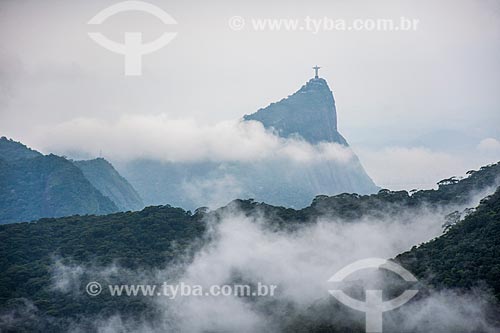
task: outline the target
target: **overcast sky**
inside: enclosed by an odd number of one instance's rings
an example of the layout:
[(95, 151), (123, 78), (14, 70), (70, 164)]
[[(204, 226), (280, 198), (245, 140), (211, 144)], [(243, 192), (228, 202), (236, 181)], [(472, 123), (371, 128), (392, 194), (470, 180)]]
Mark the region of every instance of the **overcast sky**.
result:
[[(118, 14), (96, 28), (86, 24), (99, 11), (119, 1), (44, 1), (0, 0), (0, 133), (45, 152), (65, 153), (80, 150), (97, 155), (95, 139), (91, 124), (115, 126), (114, 136), (128, 135), (126, 128), (115, 127), (125, 119), (146, 119), (137, 126), (145, 126), (158, 117), (218, 128), (223, 121), (236, 119), (293, 93), (313, 75), (312, 65), (321, 65), (320, 75), (328, 81), (336, 99), (340, 131), (352, 145), (369, 173), (379, 185), (396, 188), (430, 184), (446, 176), (462, 173), (473, 167), (500, 160), (500, 4), (496, 0), (412, 1), (224, 1), (151, 1), (171, 15), (179, 24), (165, 26), (161, 21), (146, 13), (132, 12)], [(323, 18), (342, 19), (391, 18), (397, 20), (402, 16), (419, 20), (417, 31), (392, 32), (368, 31), (253, 31), (251, 19), (280, 18), (302, 19), (307, 16), (317, 20)], [(97, 45), (86, 33), (97, 30), (114, 40), (122, 42), (124, 31), (141, 31), (146, 41), (152, 41), (165, 31), (179, 33), (174, 40), (158, 51), (143, 57), (143, 75), (138, 77), (123, 76), (124, 58)], [(233, 16), (244, 17), (246, 24), (241, 31), (232, 31), (227, 22)], [(86, 123), (84, 140), (72, 140), (71, 133), (77, 131), (81, 137), (83, 129), (72, 130), (82, 122)], [(104, 156), (113, 154), (104, 145)]]

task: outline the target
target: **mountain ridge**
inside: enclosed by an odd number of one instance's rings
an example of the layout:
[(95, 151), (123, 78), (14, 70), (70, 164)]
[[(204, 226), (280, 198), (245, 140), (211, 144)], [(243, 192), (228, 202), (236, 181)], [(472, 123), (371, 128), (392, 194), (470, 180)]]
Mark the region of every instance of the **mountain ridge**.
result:
[(98, 158), (90, 160), (86, 160), (72, 161), (83, 173), (88, 180), (104, 195), (112, 200), (117, 206), (120, 211), (134, 210), (133, 211), (142, 209), (144, 205), (139, 195), (128, 181), (116, 171), (112, 164), (103, 158)]
[(23, 144), (15, 141), (4, 136), (0, 137), (0, 158), (6, 160), (13, 160), (25, 158), (31, 158), (40, 156), (44, 155), (39, 152), (30, 148)]
[(139, 209), (143, 207), (142, 202), (133, 188), (124, 178), (119, 175), (109, 162), (103, 160), (98, 163), (81, 161), (77, 162), (53, 154), (45, 155), (19, 142), (3, 137), (0, 140), (0, 224), (34, 220), (45, 217), (58, 217), (79, 214), (95, 214), (100, 215), (125, 210)]
[(0, 166), (0, 223), (8, 223), (35, 220), (44, 217), (58, 217), (77, 214), (108, 214), (118, 210), (115, 204), (108, 198), (103, 195), (86, 179), (81, 170), (65, 158), (50, 154), (31, 158), (6, 161), (2, 159), (3, 163)]

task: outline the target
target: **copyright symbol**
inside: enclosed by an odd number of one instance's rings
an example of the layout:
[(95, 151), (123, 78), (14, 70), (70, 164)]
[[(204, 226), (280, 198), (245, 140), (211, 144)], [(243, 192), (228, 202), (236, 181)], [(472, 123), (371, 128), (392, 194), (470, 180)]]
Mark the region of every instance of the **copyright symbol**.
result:
[(233, 16), (228, 20), (228, 24), (231, 29), (235, 31), (238, 31), (243, 29), (245, 25), (245, 20), (243, 17), (239, 16)]
[(89, 282), (86, 286), (86, 291), (88, 295), (92, 296), (96, 296), (100, 294), (102, 290), (102, 289), (101, 285), (97, 282), (93, 281), (95, 282)]

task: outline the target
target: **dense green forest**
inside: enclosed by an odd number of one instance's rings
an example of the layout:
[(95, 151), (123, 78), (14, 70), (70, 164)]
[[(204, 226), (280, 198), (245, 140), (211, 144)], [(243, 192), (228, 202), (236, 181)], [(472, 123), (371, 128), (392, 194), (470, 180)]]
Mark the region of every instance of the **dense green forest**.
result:
[(492, 195), (484, 199), (474, 212), (448, 230), (444, 235), (398, 256), (396, 260), (412, 272), (430, 287), (441, 288), (468, 288), (479, 286), (482, 282), (492, 289), (496, 298), (500, 301), (500, 188)]
[[(186, 262), (206, 240), (207, 219), (216, 220), (229, 211), (236, 209), (241, 212), (267, 217), (271, 227), (280, 230), (291, 228), (290, 232), (304, 224), (313, 223), (318, 217), (327, 216), (339, 217), (347, 221), (353, 220), (365, 215), (382, 216), (386, 214), (397, 214), (404, 210), (425, 206), (442, 210), (446, 214), (467, 201), (471, 195), (497, 185), (500, 174), (500, 164), (494, 164), (469, 173), (469, 177), (461, 180), (453, 178), (442, 181), (438, 189), (413, 192), (383, 190), (374, 195), (344, 194), (332, 197), (318, 196), (309, 207), (299, 210), (268, 205), (250, 200), (236, 200), (229, 205), (214, 211), (203, 208), (198, 209), (194, 213), (169, 206), (153, 206), (137, 212), (116, 213), (103, 216), (88, 215), (41, 219), (35, 222), (0, 225), (0, 314), (4, 311), (11, 311), (28, 299), (36, 306), (38, 315), (22, 323), (27, 330), (57, 331), (66, 329), (71, 321), (79, 321), (94, 314), (104, 315), (119, 312), (133, 318), (155, 316), (147, 301), (141, 298), (79, 297), (53, 290), (51, 278), (54, 272), (54, 262), (59, 261), (67, 265), (79, 265), (98, 268), (112, 264), (131, 270), (165, 268), (181, 257)], [(499, 228), (500, 222), (500, 191), (483, 202), (476, 211), (450, 228), (444, 236), (396, 258), (422, 279), (429, 282), (429, 287), (468, 288), (485, 281), (499, 297), (500, 263)], [(80, 285), (76, 288), (82, 293), (85, 286)]]
[[(25, 299), (32, 300), (42, 316), (51, 320), (24, 323), (28, 330), (35, 328), (47, 331), (58, 330), (68, 325), (67, 320), (98, 313), (102, 314), (117, 311), (136, 316), (141, 316), (147, 307), (143, 300), (107, 297), (77, 297), (52, 290), (51, 285), (51, 278), (54, 261), (59, 258), (66, 264), (94, 265), (101, 267), (112, 264), (129, 269), (140, 269), (156, 267), (163, 267), (180, 255), (188, 255), (187, 249), (203, 235), (205, 228), (201, 214), (192, 214), (181, 209), (168, 206), (147, 207), (143, 211), (118, 213), (105, 216), (76, 216), (60, 218), (47, 218), (31, 223), (0, 225), (0, 309), (12, 309)], [(84, 292), (84, 286), (78, 286), (78, 292)]]

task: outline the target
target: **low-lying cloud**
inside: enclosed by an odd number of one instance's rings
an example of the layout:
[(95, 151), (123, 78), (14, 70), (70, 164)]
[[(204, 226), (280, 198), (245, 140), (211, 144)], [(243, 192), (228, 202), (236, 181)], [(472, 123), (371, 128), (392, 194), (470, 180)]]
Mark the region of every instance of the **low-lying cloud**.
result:
[(95, 118), (78, 118), (58, 125), (50, 129), (50, 133), (39, 132), (36, 141), (46, 151), (61, 153), (72, 152), (84, 153), (89, 156), (96, 156), (102, 152), (104, 156), (112, 160), (125, 161), (142, 158), (173, 162), (224, 161), (242, 161), (251, 162), (273, 158), (285, 159), (300, 163), (330, 160), (347, 163), (354, 155), (350, 149), (334, 143), (324, 143), (312, 145), (298, 138), (284, 139), (266, 130), (261, 123), (252, 121), (224, 121), (214, 124), (204, 124), (192, 119), (169, 118), (166, 114), (154, 116), (153, 115), (124, 115), (116, 120), (107, 120)]
[[(330, 162), (347, 163), (353, 159), (354, 153), (351, 148), (333, 143), (310, 144), (298, 137), (292, 138), (282, 138), (271, 131), (265, 129), (261, 123), (253, 121), (229, 120), (211, 124), (204, 123), (194, 119), (171, 117), (165, 114), (155, 115), (127, 114), (116, 119), (92, 118), (77, 118), (51, 127), (49, 132), (41, 128), (33, 131), (32, 138), (37, 144), (35, 148), (47, 153), (51, 152), (76, 158), (93, 158), (100, 155), (120, 165), (138, 159), (149, 159), (166, 162), (194, 163), (207, 161), (214, 162), (238, 162), (251, 163), (266, 160), (282, 160), (297, 164)], [(362, 147), (356, 149), (363, 165), (376, 184), (391, 189), (433, 188), (439, 180), (455, 175), (464, 175), (466, 171), (500, 160), (500, 140), (489, 137), (477, 142), (477, 146), (466, 151), (444, 151), (418, 146), (390, 146), (380, 149), (373, 149)], [(236, 188), (231, 192), (238, 193)]]
[[(442, 234), (443, 212), (423, 209), (416, 212), (403, 212), (398, 216), (389, 216), (377, 219), (368, 217), (352, 222), (322, 218), (295, 231), (273, 231), (268, 228), (270, 222), (258, 216), (247, 216), (237, 211), (229, 212), (220, 220), (210, 222), (209, 242), (188, 262), (179, 266), (145, 272), (117, 271), (117, 267), (104, 269), (87, 268), (87, 277), (106, 281), (110, 273), (131, 276), (143, 283), (159, 283), (172, 280), (192, 285), (210, 286), (227, 284), (237, 278), (250, 283), (261, 283), (278, 285), (276, 295), (270, 298), (248, 299), (244, 297), (181, 297), (173, 300), (162, 297), (152, 297), (149, 304), (163, 315), (156, 321), (137, 321), (118, 314), (108, 317), (100, 317), (93, 322), (97, 331), (104, 332), (140, 331), (156, 332), (172, 330), (183, 332), (217, 332), (221, 331), (260, 332), (280, 332), (294, 324), (298, 314), (314, 320), (326, 320), (310, 313), (311, 308), (324, 304), (323, 309), (334, 322), (363, 327), (364, 316), (343, 316), (353, 311), (340, 306), (340, 314), (329, 307), (334, 301), (328, 293), (330, 287), (327, 280), (342, 267), (357, 260), (372, 257), (390, 258), (419, 244)], [(385, 327), (389, 330), (405, 329), (414, 332), (435, 332), (450, 329), (456, 332), (468, 332), (472, 331), (495, 332), (495, 328), (489, 321), (486, 314), (489, 306), (486, 297), (482, 292), (462, 293), (445, 291), (433, 293), (406, 305), (385, 317)], [(82, 273), (80, 266), (67, 267), (57, 263), (54, 285), (62, 291), (66, 291)], [(89, 281), (80, 281), (84, 285)]]
[(405, 147), (395, 146), (372, 150), (368, 149), (359, 149), (357, 152), (365, 168), (374, 181), (381, 187), (396, 190), (426, 189), (435, 187), (438, 181), (453, 176), (463, 176), (469, 170), (475, 170), (482, 166), (500, 161), (500, 142), (493, 138), (487, 138), (479, 142), (474, 150), (465, 152), (449, 152), (420, 147)]

